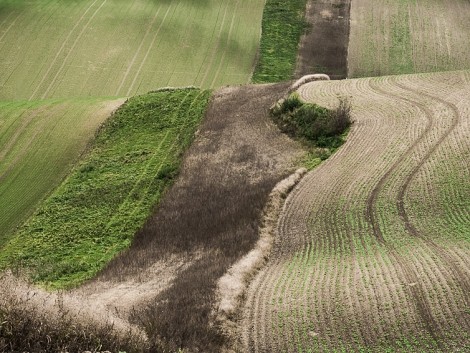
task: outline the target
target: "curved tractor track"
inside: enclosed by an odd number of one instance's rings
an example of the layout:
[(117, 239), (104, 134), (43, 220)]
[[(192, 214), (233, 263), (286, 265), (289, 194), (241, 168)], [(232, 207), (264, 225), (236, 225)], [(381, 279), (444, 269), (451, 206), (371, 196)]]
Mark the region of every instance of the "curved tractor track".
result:
[(355, 121), (345, 145), (332, 157), (305, 177), (288, 198), (278, 223), (276, 244), (268, 264), (255, 278), (248, 292), (244, 317), (243, 340), (248, 352), (413, 351), (457, 351), (470, 345), (469, 287), (470, 271), (469, 217), (470, 169), (464, 159), (470, 154), (470, 71), (308, 83), (298, 90), (303, 99), (331, 108), (338, 104), (338, 96), (347, 96), (352, 103), (352, 113)]

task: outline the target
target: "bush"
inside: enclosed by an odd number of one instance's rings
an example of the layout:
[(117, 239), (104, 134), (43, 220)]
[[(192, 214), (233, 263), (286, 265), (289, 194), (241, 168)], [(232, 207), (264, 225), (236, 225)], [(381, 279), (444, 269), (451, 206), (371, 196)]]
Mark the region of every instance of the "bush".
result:
[(331, 110), (321, 107), (315, 104), (303, 103), (297, 93), (293, 93), (287, 98), (272, 109), (272, 113), (273, 119), (282, 131), (294, 137), (301, 138), (319, 147), (327, 147), (333, 144), (336, 149), (340, 145), (337, 137), (344, 133), (351, 124), (350, 109), (350, 105), (348, 101), (344, 99), (340, 99), (340, 103), (337, 109)]
[(274, 121), (281, 131), (304, 142), (309, 148), (309, 152), (306, 158), (302, 161), (302, 165), (310, 170), (317, 166), (321, 161), (327, 159), (338, 148), (344, 143), (345, 134), (352, 123), (350, 111), (351, 110), (350, 103), (341, 97), (339, 107), (331, 111), (315, 104), (305, 103), (301, 100), (298, 94), (295, 92), (288, 97), (274, 106), (271, 110), (271, 114)]

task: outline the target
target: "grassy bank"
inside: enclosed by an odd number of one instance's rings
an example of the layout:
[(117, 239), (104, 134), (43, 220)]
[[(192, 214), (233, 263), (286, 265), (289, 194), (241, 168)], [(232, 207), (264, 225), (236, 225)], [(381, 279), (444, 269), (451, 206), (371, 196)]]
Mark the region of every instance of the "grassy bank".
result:
[(255, 83), (261, 83), (278, 82), (291, 79), (295, 69), (300, 37), (306, 29), (307, 25), (304, 17), (306, 4), (306, 0), (267, 0), (264, 10), (262, 24), (262, 34), (260, 43), (259, 56), (258, 60), (252, 80)]
[(205, 112), (210, 92), (196, 89), (180, 89), (156, 92), (132, 98), (111, 117), (98, 132), (90, 152), (62, 184), (42, 205), (34, 215), (5, 247), (0, 254), (0, 267), (17, 266), (27, 268), (35, 282), (54, 288), (62, 288), (76, 285), (91, 277), (119, 252), (128, 247), (136, 231), (143, 223), (177, 173), (183, 152), (191, 142), (194, 132)]

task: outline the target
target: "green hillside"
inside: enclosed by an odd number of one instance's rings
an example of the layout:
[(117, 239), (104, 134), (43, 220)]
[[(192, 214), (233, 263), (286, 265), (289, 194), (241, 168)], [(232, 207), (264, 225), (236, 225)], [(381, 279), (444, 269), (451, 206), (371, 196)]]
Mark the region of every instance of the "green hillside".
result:
[(133, 0), (127, 1), (109, 0), (62, 1), (56, 0), (22, 1), (0, 0), (0, 99), (6, 100), (27, 99), (32, 100), (56, 97), (109, 96), (130, 96), (165, 86), (185, 86), (214, 87), (230, 84), (247, 83), (250, 79), (260, 36), (264, 0), (201, 0), (197, 1), (179, 0), (154, 1), (146, 0)]

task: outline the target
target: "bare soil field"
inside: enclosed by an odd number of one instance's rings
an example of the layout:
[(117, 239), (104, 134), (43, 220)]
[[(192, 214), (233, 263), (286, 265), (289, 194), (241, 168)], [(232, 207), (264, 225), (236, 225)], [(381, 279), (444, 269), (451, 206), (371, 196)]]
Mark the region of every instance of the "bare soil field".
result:
[(354, 123), (346, 143), (333, 156), (307, 175), (289, 196), (278, 223), (277, 241), (267, 266), (257, 276), (250, 287), (245, 308), (242, 339), (248, 352), (337, 352), (341, 351), (400, 352), (420, 351), (429, 352), (465, 351), (470, 346), (470, 240), (468, 232), (470, 228), (470, 170), (468, 164), (470, 149), (470, 71), (453, 72), (335, 81), (312, 82), (299, 88), (302, 99), (332, 108), (338, 104), (338, 95), (351, 100)]
[(396, 1), (380, 0), (358, 0), (351, 3), (351, 22), (350, 39), (348, 53), (348, 77), (363, 77), (422, 72), (434, 72), (451, 70), (468, 69), (470, 65), (468, 58), (470, 51), (470, 23), (468, 19), (470, 12), (470, 3), (465, 0), (450, 0), (445, 2), (437, 0)]
[(295, 77), (299, 78), (307, 74), (322, 73), (329, 75), (331, 79), (344, 79), (347, 75), (347, 63), (349, 35), (350, 0), (323, 0), (321, 1), (308, 1), (306, 13), (306, 18), (309, 26), (307, 31), (301, 38), (296, 67)]

